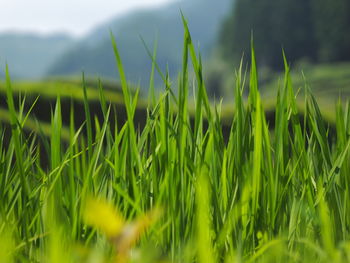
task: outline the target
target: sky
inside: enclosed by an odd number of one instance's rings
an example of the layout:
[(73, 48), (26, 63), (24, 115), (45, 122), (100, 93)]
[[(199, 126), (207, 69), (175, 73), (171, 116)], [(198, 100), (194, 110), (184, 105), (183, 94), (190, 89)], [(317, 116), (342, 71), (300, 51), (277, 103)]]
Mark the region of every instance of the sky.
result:
[(0, 0), (0, 31), (30, 31), (45, 34), (59, 32), (66, 32), (76, 36), (81, 36), (89, 32), (95, 26), (113, 17), (138, 8), (157, 6), (173, 0)]

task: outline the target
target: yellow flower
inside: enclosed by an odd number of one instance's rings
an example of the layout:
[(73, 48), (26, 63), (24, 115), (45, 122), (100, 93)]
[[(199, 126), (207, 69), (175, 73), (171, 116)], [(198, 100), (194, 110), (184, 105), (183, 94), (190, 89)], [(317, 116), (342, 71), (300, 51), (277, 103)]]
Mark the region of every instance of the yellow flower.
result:
[(97, 228), (103, 232), (108, 238), (111, 238), (119, 235), (125, 225), (125, 222), (122, 216), (115, 210), (114, 206), (109, 203), (105, 200), (99, 199), (89, 199), (86, 203), (84, 214), (84, 220), (86, 224), (93, 226)]
[(124, 219), (113, 206), (105, 200), (101, 199), (90, 199), (86, 202), (85, 211), (83, 215), (85, 223), (101, 230), (111, 242), (115, 246), (117, 254), (116, 255), (115, 262), (120, 263), (128, 262), (129, 258), (129, 251), (135, 244), (148, 227), (152, 224), (159, 218), (161, 213), (159, 209), (155, 209), (146, 213), (135, 220), (127, 223)]

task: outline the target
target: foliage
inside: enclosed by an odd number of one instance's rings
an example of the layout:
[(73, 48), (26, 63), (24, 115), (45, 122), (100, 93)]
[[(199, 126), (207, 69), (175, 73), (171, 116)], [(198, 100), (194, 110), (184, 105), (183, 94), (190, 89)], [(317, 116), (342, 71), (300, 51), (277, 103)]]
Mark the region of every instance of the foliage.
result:
[(315, 25), (315, 33), (318, 44), (317, 50), (320, 61), (350, 61), (350, 53), (349, 49), (350, 43), (350, 37), (349, 33), (350, 27), (350, 2), (345, 0), (337, 0), (333, 1), (327, 0), (321, 0), (319, 1), (313, 0), (313, 4)]
[(323, 62), (346, 61), (350, 61), (349, 45), (350, 47), (350, 38), (348, 33), (350, 29), (350, 3), (346, 0), (338, 0), (334, 1), (326, 0), (284, 0), (280, 1), (264, 0), (259, 1), (249, 0), (237, 0), (234, 7), (221, 32), (221, 45), (226, 58), (238, 62), (243, 52), (247, 53), (250, 40), (252, 35), (254, 35), (254, 41), (257, 47), (258, 63), (278, 70), (284, 69), (280, 57), (276, 56), (276, 50), (283, 48), (292, 62), (302, 59), (307, 59), (312, 62)]
[[(337, 106), (336, 129), (332, 132), (326, 126), (314, 97), (307, 90), (305, 100), (306, 109), (303, 119), (299, 118), (288, 66), (286, 60), (284, 84), (280, 85), (276, 104), (275, 129), (271, 131), (265, 116), (258, 87), (258, 78), (254, 50), (252, 56), (249, 83), (248, 107), (244, 107), (242, 94), (245, 80), (241, 65), (236, 74), (235, 97), (235, 114), (227, 142), (221, 131), (220, 106), (211, 109), (203, 80), (201, 61), (196, 54), (187, 25), (184, 19), (183, 71), (180, 77), (177, 97), (173, 92), (168, 75), (160, 72), (166, 89), (157, 100), (151, 98), (146, 124), (141, 131), (133, 123), (139, 93), (130, 93), (117, 45), (112, 37), (113, 47), (120, 74), (124, 101), (127, 113), (127, 123), (113, 128), (108, 120), (112, 110), (101, 92), (100, 104), (105, 120), (101, 123), (89, 117), (86, 86), (83, 82), (86, 122), (82, 127), (74, 127), (74, 110), (69, 113), (70, 124), (69, 143), (61, 143), (62, 122), (61, 103), (58, 97), (51, 119), (52, 132), (50, 138), (24, 135), (21, 131), (27, 117), (22, 106), (15, 108), (12, 86), (8, 72), (6, 85), (8, 108), (11, 115), (11, 136), (8, 146), (1, 140), (0, 191), (0, 256), (8, 262), (165, 262), (315, 262), (348, 262), (350, 258), (349, 249), (349, 234), (350, 215), (347, 211), (350, 201), (349, 181), (350, 161), (350, 112), (349, 101), (344, 108), (340, 102)], [(125, 221), (134, 226), (141, 221), (146, 231), (135, 245), (123, 251), (118, 244), (131, 234), (130, 228), (123, 228)], [(188, 93), (190, 88), (196, 88), (194, 122), (190, 122)], [(45, 145), (50, 161), (49, 167), (43, 167), (40, 162), (40, 145)], [(163, 214), (156, 223), (151, 218), (149, 211), (161, 207)], [(192, 63), (196, 76), (195, 83), (188, 80), (188, 58)], [(116, 221), (111, 233), (105, 224), (110, 220)], [(109, 239), (122, 230), (125, 234), (113, 240), (114, 247)], [(203, 127), (204, 119), (208, 119), (208, 127)], [(91, 130), (94, 125), (96, 130), (94, 136)], [(81, 134), (86, 129), (87, 137)]]

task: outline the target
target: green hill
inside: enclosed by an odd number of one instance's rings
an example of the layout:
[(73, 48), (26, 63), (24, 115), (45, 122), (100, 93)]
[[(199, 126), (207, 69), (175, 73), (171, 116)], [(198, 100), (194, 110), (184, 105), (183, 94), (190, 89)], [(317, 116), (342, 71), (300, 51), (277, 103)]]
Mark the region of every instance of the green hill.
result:
[[(44, 76), (50, 64), (52, 64), (63, 51), (75, 41), (65, 34), (57, 34), (45, 36), (28, 33), (14, 33), (4, 33), (0, 34), (0, 65), (8, 64), (11, 70), (11, 75), (16, 78), (27, 79), (31, 79), (40, 78)], [(3, 77), (3, 73), (0, 71), (0, 77)]]
[(142, 43), (140, 36), (142, 36), (149, 47), (153, 49), (154, 39), (158, 39), (157, 61), (163, 71), (168, 65), (171, 76), (176, 78), (177, 73), (181, 66), (182, 53), (183, 30), (180, 12), (181, 9), (188, 20), (194, 42), (199, 44), (203, 57), (208, 55), (216, 42), (217, 36), (223, 19), (232, 5), (232, 0), (221, 0), (220, 2), (205, 0), (191, 0), (172, 3), (156, 9), (143, 10), (137, 11), (111, 21), (95, 29), (92, 33), (68, 50), (48, 71), (49, 75), (78, 75), (83, 69), (86, 74), (95, 76), (112, 77), (116, 77), (115, 62), (111, 42), (108, 31), (112, 30), (117, 40), (124, 64), (128, 79), (136, 83), (148, 84), (151, 67), (151, 61)]

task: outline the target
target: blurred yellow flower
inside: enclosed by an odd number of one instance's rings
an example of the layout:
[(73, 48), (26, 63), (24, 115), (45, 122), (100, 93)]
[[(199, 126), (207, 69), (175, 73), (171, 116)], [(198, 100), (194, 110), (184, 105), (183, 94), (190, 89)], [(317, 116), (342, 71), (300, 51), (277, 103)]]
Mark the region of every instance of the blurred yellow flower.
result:
[(109, 203), (105, 200), (101, 199), (89, 199), (85, 205), (85, 210), (83, 216), (85, 223), (101, 230), (111, 242), (115, 246), (117, 254), (114, 262), (121, 263), (129, 262), (129, 252), (130, 250), (149, 226), (155, 222), (159, 218), (161, 213), (159, 209), (154, 209), (139, 217), (135, 220), (127, 223), (117, 210)]
[(122, 216), (115, 210), (114, 206), (109, 203), (105, 200), (99, 199), (89, 199), (86, 203), (83, 217), (86, 224), (93, 226), (97, 228), (103, 232), (108, 238), (112, 238), (119, 235), (125, 225), (125, 222)]

